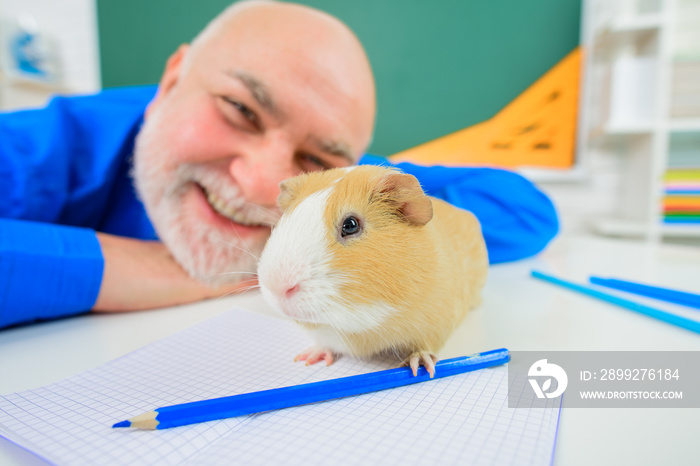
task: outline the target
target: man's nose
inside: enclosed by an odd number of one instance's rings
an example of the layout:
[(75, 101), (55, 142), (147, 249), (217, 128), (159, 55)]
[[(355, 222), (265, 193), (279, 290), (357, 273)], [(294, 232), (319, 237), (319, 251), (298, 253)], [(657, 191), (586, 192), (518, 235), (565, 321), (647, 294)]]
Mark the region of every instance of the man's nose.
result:
[(280, 182), (299, 173), (294, 162), (295, 152), (294, 145), (282, 137), (274, 137), (248, 147), (232, 159), (229, 168), (230, 173), (242, 192), (246, 201), (260, 205), (275, 205), (279, 190)]

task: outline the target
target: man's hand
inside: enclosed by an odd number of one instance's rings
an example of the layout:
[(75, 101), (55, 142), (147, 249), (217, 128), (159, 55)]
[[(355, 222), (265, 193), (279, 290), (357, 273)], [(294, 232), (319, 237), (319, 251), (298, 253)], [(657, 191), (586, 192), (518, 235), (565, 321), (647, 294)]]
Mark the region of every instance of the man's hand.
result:
[(258, 283), (254, 278), (237, 284), (214, 288), (208, 287), (190, 277), (173, 258), (167, 248), (160, 242), (131, 239), (98, 232), (97, 236), (101, 246), (105, 263), (101, 289), (92, 311), (101, 312), (118, 312), (162, 307), (192, 302), (215, 297), (219, 297), (231, 292), (245, 290)]

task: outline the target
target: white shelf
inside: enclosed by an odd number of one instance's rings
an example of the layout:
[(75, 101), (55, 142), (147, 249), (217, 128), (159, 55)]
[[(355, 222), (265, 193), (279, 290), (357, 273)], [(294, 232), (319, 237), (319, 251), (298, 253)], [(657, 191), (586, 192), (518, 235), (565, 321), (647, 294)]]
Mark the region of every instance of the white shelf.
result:
[(604, 30), (614, 34), (642, 31), (646, 31), (658, 29), (662, 26), (663, 18), (660, 13), (648, 13), (636, 16), (621, 18), (611, 22), (607, 29), (606, 27)]
[(700, 117), (695, 119), (674, 119), (669, 121), (668, 126), (668, 130), (672, 132), (700, 132)]
[(628, 135), (647, 134), (654, 131), (655, 125), (650, 122), (636, 122), (638, 123), (614, 124), (609, 124), (604, 127), (603, 132), (608, 135)]
[[(700, 161), (696, 154), (694, 135), (680, 133), (700, 133), (700, 117), (679, 118), (671, 116), (679, 99), (700, 99), (695, 83), (700, 82), (700, 66), (686, 66), (678, 73), (675, 49), (680, 25), (687, 30), (700, 30), (700, 17), (682, 0), (656, 0), (652, 6), (656, 9), (651, 13), (638, 13), (651, 5), (645, 0), (627, 0), (617, 3), (606, 0), (583, 0), (582, 43), (586, 50), (582, 88), (579, 146), (582, 158), (589, 158), (597, 152), (612, 156), (618, 165), (616, 205), (611, 206), (609, 217), (594, 222), (593, 229), (602, 235), (650, 238), (673, 237), (700, 238), (700, 224), (664, 223), (661, 210), (664, 184), (661, 174), (674, 164), (693, 166)], [(684, 105), (684, 115), (692, 115), (692, 106)]]
[(640, 237), (646, 235), (649, 229), (649, 224), (637, 221), (609, 218), (611, 219), (601, 219), (593, 223), (593, 230), (597, 233), (609, 236)]
[(618, 124), (612, 125), (608, 124), (591, 129), (588, 136), (591, 139), (596, 139), (602, 137), (631, 136), (642, 135), (650, 135), (654, 130), (654, 126), (652, 123), (638, 122), (637, 123), (631, 122), (624, 124)]
[[(635, 237), (643, 237), (649, 235), (651, 230), (649, 222), (645, 222), (630, 220), (608, 218), (610, 219), (601, 219), (593, 223), (594, 232), (608, 236)], [(658, 233), (664, 237), (675, 238), (687, 237), (700, 238), (700, 225), (696, 224), (674, 224), (660, 223)]]
[(15, 110), (14, 109), (40, 107), (44, 105), (52, 95), (63, 93), (65, 94), (70, 93), (70, 89), (55, 83), (31, 79), (6, 73), (0, 72), (0, 111)]
[(618, 19), (600, 27), (594, 34), (594, 42), (599, 46), (605, 47), (617, 43), (626, 43), (657, 32), (661, 29), (663, 21), (661, 14), (647, 14), (634, 17), (627, 17)]
[(537, 167), (521, 167), (517, 169), (517, 172), (535, 183), (549, 182), (556, 183), (561, 183), (580, 182), (585, 180), (587, 175), (581, 166), (578, 166), (573, 169), (560, 170), (552, 169), (544, 169)]
[(700, 238), (700, 224), (673, 224), (663, 223), (661, 227), (661, 232), (664, 237), (689, 237)]

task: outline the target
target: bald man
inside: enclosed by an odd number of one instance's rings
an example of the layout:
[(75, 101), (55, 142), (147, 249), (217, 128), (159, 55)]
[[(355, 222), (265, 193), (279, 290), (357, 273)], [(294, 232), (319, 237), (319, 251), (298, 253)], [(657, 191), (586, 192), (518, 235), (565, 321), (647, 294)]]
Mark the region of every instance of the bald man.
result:
[[(155, 94), (152, 87), (116, 89), (92, 96), (55, 98), (45, 109), (0, 115), (0, 271), (0, 327), (93, 311), (124, 311), (168, 306), (218, 296), (253, 286), (257, 259), (279, 214), (276, 204), (280, 181), (299, 173), (353, 165), (364, 155), (372, 137), (375, 115), (375, 86), (369, 62), (358, 39), (342, 22), (322, 12), (300, 5), (267, 1), (246, 1), (229, 7), (206, 27), (190, 45), (183, 45), (170, 57)], [(551, 202), (529, 182), (512, 173), (495, 170), (434, 170), (427, 174), (418, 167), (402, 165), (438, 196), (475, 212), (483, 226), (492, 263), (536, 254), (556, 234), (557, 222)], [(366, 155), (361, 163), (382, 162)]]

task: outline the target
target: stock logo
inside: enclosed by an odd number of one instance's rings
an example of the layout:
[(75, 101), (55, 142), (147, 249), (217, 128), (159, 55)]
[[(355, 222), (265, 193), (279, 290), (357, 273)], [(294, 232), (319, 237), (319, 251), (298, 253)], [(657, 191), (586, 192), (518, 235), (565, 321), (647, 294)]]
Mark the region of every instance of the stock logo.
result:
[[(538, 398), (542, 399), (547, 398), (554, 398), (560, 396), (566, 389), (568, 382), (568, 378), (563, 368), (558, 365), (547, 362), (547, 359), (541, 359), (532, 364), (528, 372), (529, 379), (528, 380)], [(552, 387), (552, 378), (558, 382), (555, 390), (551, 392), (547, 391)], [(540, 386), (538, 380), (545, 377), (547, 378), (543, 381), (542, 387)]]

